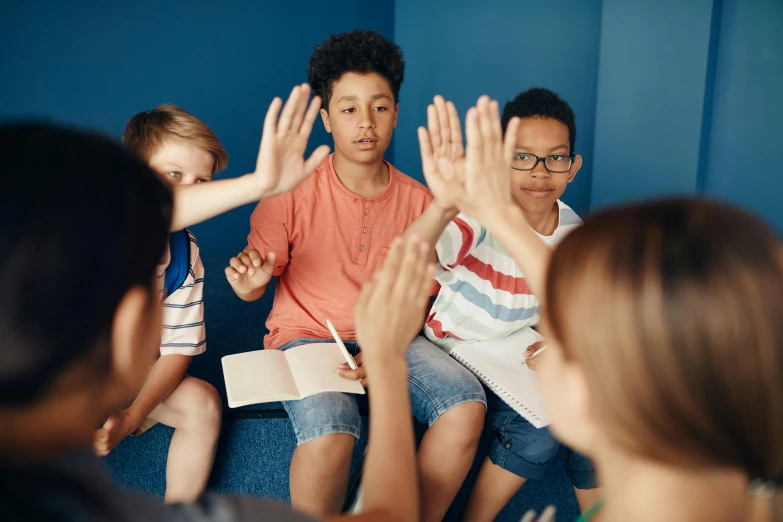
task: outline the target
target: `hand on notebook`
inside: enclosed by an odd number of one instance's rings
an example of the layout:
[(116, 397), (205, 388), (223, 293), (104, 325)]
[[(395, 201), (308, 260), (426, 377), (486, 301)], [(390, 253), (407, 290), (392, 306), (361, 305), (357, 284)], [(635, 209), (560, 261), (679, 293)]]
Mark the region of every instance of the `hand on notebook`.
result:
[(359, 353), (353, 358), (358, 367), (356, 370), (352, 370), (347, 363), (340, 364), (337, 369), (337, 373), (342, 377), (353, 380), (359, 380), (365, 389), (368, 387), (368, 382), (366, 370), (363, 364), (363, 354)]
[[(357, 340), (362, 350), (361, 359), (357, 359), (357, 363), (366, 358), (373, 361), (394, 357), (404, 358), (408, 347), (422, 327), (431, 288), (431, 280), (434, 267), (429, 262), (430, 246), (420, 240), (415, 235), (405, 240), (399, 238), (395, 240), (380, 272), (376, 273), (373, 278), (364, 284), (354, 311), (356, 326)], [(351, 376), (350, 370), (340, 374), (349, 378), (361, 378)], [(355, 372), (363, 371), (363, 367)]]
[(329, 154), (329, 147), (325, 145), (318, 147), (305, 161), (304, 154), (313, 125), (321, 107), (321, 99), (316, 96), (308, 103), (311, 87), (305, 83), (294, 87), (281, 113), (282, 99), (276, 98), (271, 103), (264, 121), (264, 127), (255, 170), (253, 174), (258, 192), (258, 199), (265, 198), (292, 190), (318, 167)]
[(272, 277), (275, 267), (276, 255), (272, 252), (268, 252), (265, 258), (256, 250), (249, 250), (251, 251), (241, 253), (230, 259), (229, 266), (224, 270), (228, 281), (238, 294), (247, 294), (268, 284)]
[(441, 158), (447, 159), (453, 166), (456, 173), (461, 176), (464, 170), (465, 155), (461, 127), (457, 110), (451, 101), (447, 102), (439, 95), (434, 97), (434, 103), (427, 106), (427, 128), (419, 127), (418, 132), (423, 171), (426, 182), (434, 197), (434, 202), (444, 210), (450, 210), (455, 207), (455, 203), (451, 197), (447, 186), (439, 169), (439, 162)]
[(456, 162), (448, 158), (439, 158), (439, 169), (451, 199), (462, 211), (484, 222), (490, 213), (496, 213), (513, 206), (511, 191), (510, 164), (517, 141), (519, 122), (519, 118), (512, 118), (507, 127), (505, 138), (502, 131), (498, 103), (482, 95), (475, 106), (468, 111), (466, 121), (467, 146), (464, 169)]
[(101, 428), (95, 431), (93, 438), (93, 447), (95, 454), (99, 457), (103, 457), (109, 454), (122, 440), (133, 432), (138, 426), (133, 425), (129, 416), (123, 412), (117, 415), (112, 415), (104, 424)]
[(526, 364), (528, 368), (534, 371), (537, 371), (537, 368), (541, 361), (543, 356), (545, 358), (546, 350), (533, 357), (531, 357), (537, 350), (546, 345), (546, 341), (542, 340), (532, 344), (525, 350), (524, 355), (525, 359), (524, 364)]

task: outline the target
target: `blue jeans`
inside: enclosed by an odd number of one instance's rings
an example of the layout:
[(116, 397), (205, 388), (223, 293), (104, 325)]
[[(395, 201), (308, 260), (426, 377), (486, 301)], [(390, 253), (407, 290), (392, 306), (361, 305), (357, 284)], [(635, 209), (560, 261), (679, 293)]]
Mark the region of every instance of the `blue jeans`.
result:
[[(412, 413), (417, 420), (430, 426), (442, 415), (452, 408), (466, 402), (476, 401), (486, 405), (486, 397), (482, 385), (468, 370), (423, 337), (417, 337), (407, 351), (406, 358), (409, 369), (408, 379)], [(297, 446), (322, 436), (337, 433), (347, 433), (358, 439), (360, 435), (361, 419), (355, 395), (339, 392), (324, 392), (296, 401), (284, 401), (283, 405), (291, 419), (297, 440)], [(305, 344), (335, 342), (327, 339), (303, 339), (294, 340), (282, 346), (281, 351)], [(355, 341), (345, 341), (346, 348), (354, 357), (360, 350)]]
[[(528, 479), (543, 478), (547, 470), (555, 461), (561, 445), (546, 428), (537, 428), (512, 409), (493, 393), (488, 392), (489, 409), (487, 415), (488, 423), (495, 432), (488, 456), (493, 463), (521, 477)], [(597, 487), (595, 471), (590, 460), (586, 457), (566, 447), (565, 471), (576, 489), (592, 489)]]

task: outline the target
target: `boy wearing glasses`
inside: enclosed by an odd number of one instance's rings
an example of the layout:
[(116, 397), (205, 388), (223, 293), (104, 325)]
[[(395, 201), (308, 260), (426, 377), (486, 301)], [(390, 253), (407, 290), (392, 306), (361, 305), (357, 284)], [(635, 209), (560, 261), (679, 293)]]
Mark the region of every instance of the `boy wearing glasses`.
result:
[[(428, 109), (428, 132), (419, 131), (424, 173), (434, 198), (422, 216), (409, 227), (405, 234), (415, 234), (436, 245), (437, 267), (435, 276), (441, 288), (425, 324), (426, 338), (447, 352), (461, 342), (502, 339), (523, 329), (534, 327), (539, 321), (539, 302), (530, 289), (520, 268), (505, 249), (473, 218), (458, 212), (432, 173), (438, 169), (438, 157), (449, 157), (458, 167), (464, 154), (458, 115), (453, 104), (437, 96)], [(518, 141), (513, 158), (509, 158), (513, 197), (530, 225), (547, 245), (553, 247), (570, 231), (583, 223), (574, 211), (559, 199), (582, 165), (582, 157), (573, 154), (576, 130), (574, 114), (570, 106), (555, 93), (547, 89), (533, 88), (519, 94), (503, 108), (502, 123), (504, 132), (512, 116), (521, 118)], [(488, 390), (489, 409), (486, 421), (495, 434), (489, 454), (482, 467), (466, 511), (465, 521), (492, 521), (505, 505), (528, 479), (542, 478), (556, 459), (560, 446), (546, 428), (537, 429)], [(594, 469), (587, 459), (569, 450), (565, 463), (566, 471), (575, 487), (580, 506), (584, 509), (596, 498)], [(537, 343), (528, 348), (527, 356), (544, 343)], [(533, 370), (538, 356), (527, 363)]]

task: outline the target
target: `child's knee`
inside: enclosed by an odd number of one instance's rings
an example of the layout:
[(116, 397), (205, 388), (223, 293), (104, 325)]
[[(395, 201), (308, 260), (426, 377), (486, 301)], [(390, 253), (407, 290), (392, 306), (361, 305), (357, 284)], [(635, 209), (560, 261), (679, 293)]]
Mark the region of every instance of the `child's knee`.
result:
[(346, 465), (350, 466), (355, 439), (352, 435), (341, 433), (333, 433), (313, 439), (297, 448), (300, 451), (304, 452), (308, 461), (311, 461), (312, 465), (320, 469), (336, 469)]
[(477, 443), (481, 435), (484, 423), (486, 408), (482, 402), (474, 401), (469, 401), (458, 405), (452, 408), (440, 416), (436, 422), (442, 425), (443, 430), (450, 433), (455, 442), (470, 446)]
[(188, 387), (184, 390), (186, 394), (184, 415), (188, 424), (196, 425), (202, 428), (210, 427), (219, 431), (221, 423), (222, 412), (221, 399), (215, 387), (205, 381), (198, 379), (192, 378), (186, 380)]

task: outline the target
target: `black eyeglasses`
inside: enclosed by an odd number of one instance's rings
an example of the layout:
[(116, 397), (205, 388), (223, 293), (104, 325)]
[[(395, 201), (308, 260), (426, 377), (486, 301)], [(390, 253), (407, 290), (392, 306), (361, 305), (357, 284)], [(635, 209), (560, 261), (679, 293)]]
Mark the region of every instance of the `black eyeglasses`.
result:
[(543, 162), (546, 169), (552, 173), (563, 173), (569, 171), (575, 159), (575, 155), (552, 155), (544, 157), (539, 157), (533, 154), (527, 153), (515, 153), (512, 159), (511, 167), (516, 170), (523, 171), (528, 171), (532, 170), (537, 166), (539, 162)]

